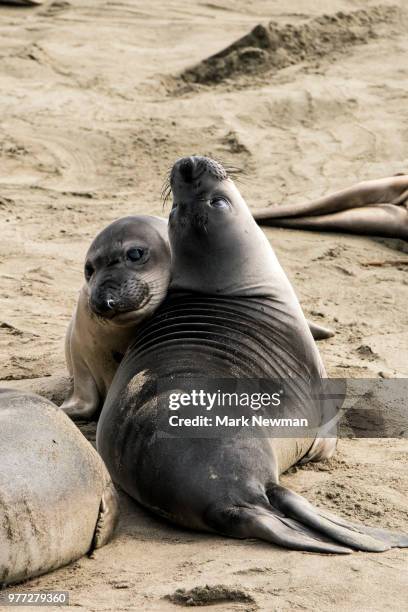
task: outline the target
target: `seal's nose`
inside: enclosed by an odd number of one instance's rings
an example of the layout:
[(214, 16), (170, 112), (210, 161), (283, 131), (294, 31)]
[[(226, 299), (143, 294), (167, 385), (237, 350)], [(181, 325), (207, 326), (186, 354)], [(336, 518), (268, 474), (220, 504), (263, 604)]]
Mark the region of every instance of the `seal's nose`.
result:
[(115, 314), (115, 310), (116, 302), (113, 298), (107, 298), (99, 296), (92, 296), (90, 303), (91, 308), (97, 315), (105, 317), (111, 317)]
[(178, 188), (184, 184), (191, 186), (205, 176), (213, 178), (220, 181), (228, 178), (227, 172), (220, 163), (207, 157), (193, 155), (195, 156), (183, 157), (176, 161), (171, 171), (170, 178), (170, 185), (174, 193), (174, 187)]
[(186, 183), (190, 183), (193, 181), (194, 177), (196, 163), (194, 157), (186, 157), (179, 160), (178, 166), (178, 170), (182, 178)]

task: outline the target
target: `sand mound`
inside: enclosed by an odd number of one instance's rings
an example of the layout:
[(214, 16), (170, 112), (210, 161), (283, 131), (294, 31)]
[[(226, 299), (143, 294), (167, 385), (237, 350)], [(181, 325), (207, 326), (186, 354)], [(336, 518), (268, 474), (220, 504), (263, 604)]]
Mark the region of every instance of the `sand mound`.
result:
[(396, 6), (378, 6), (349, 12), (338, 12), (332, 15), (324, 15), (307, 21), (299, 25), (287, 24), (283, 26), (273, 21), (266, 26), (259, 24), (251, 32), (223, 50), (182, 73), (181, 77), (184, 81), (205, 84), (217, 83), (229, 78), (244, 74), (254, 74), (268, 70), (276, 71), (301, 62), (319, 59), (335, 53), (344, 52), (347, 48), (366, 43), (379, 35), (378, 31), (380, 24), (397, 22), (400, 11)]
[(182, 589), (178, 589), (172, 594), (167, 596), (167, 599), (177, 604), (187, 606), (201, 606), (210, 605), (227, 602), (254, 603), (254, 598), (240, 589), (234, 589), (224, 585), (216, 585), (212, 586), (206, 585), (202, 587), (195, 587), (189, 590)]

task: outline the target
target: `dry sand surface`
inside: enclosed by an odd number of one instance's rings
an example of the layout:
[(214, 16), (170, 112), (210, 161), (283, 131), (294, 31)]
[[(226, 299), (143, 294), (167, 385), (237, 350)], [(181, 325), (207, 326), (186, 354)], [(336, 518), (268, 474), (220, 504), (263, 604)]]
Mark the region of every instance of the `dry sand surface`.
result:
[[(192, 152), (211, 155), (244, 169), (239, 185), (251, 207), (314, 198), (357, 181), (408, 170), (408, 43), (405, 17), (398, 2), (384, 2), (380, 8), (364, 0), (270, 0), (152, 1), (56, 0), (33, 9), (0, 6), (0, 306), (0, 378), (11, 381), (61, 373), (64, 369), (63, 337), (82, 279), (83, 256), (93, 236), (111, 220), (130, 213), (163, 213), (160, 197), (161, 184), (173, 160)], [(342, 557), (293, 552), (254, 541), (243, 542), (184, 531), (156, 520), (127, 500), (117, 539), (94, 556), (23, 585), (25, 589), (68, 589), (72, 604), (79, 610), (177, 610), (181, 604), (213, 603), (208, 610), (408, 610), (408, 551), (396, 550), (381, 554), (358, 553)], [(407, 265), (363, 266), (365, 262), (408, 261), (408, 245), (401, 241), (272, 229), (266, 232), (298, 293), (308, 317), (335, 328), (336, 336), (319, 345), (330, 375), (351, 377), (408, 376)], [(284, 476), (284, 483), (314, 502), (370, 524), (408, 530), (408, 443), (403, 440), (342, 440), (335, 460), (323, 465), (299, 469)], [(269, 32), (263, 26), (239, 43), (258, 24), (266, 24), (275, 21)], [(336, 19), (321, 17), (342, 10)], [(205, 59), (231, 45), (217, 58)], [(195, 591), (174, 595), (177, 588)], [(85, 428), (92, 438), (94, 425)]]

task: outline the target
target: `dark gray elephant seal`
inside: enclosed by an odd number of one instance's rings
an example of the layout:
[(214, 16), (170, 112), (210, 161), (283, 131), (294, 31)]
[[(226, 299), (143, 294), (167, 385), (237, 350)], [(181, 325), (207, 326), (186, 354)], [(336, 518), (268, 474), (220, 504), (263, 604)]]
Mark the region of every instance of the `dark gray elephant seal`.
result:
[[(73, 386), (61, 409), (72, 418), (89, 419), (95, 416), (103, 402), (119, 363), (141, 323), (152, 315), (166, 297), (170, 276), (170, 249), (168, 238), (167, 220), (153, 216), (137, 215), (116, 220), (99, 233), (90, 246), (85, 261), (85, 283), (81, 289), (78, 301), (66, 335), (65, 350), (68, 370), (73, 379)], [(333, 335), (332, 331), (309, 321), (312, 333), (316, 339), (324, 339)], [(56, 383), (50, 383), (53, 390)]]
[(153, 314), (166, 296), (170, 277), (170, 251), (168, 242), (167, 221), (157, 217), (141, 215), (122, 218), (112, 223), (96, 236), (87, 253), (85, 264), (85, 283), (81, 289), (78, 301), (66, 335), (65, 351), (68, 369), (73, 378), (73, 390), (60, 408), (72, 418), (88, 419), (95, 415), (102, 404), (122, 356), (140, 323)]
[(381, 236), (408, 240), (408, 175), (397, 175), (392, 177), (376, 180), (365, 181), (351, 187), (308, 203), (281, 205), (254, 210), (254, 217), (260, 225), (319, 231), (337, 231), (365, 235)]
[(36, 6), (43, 4), (43, 0), (0, 0), (0, 4), (7, 5), (13, 5), (25, 7)]
[[(408, 546), (408, 537), (349, 523), (309, 504), (304, 498), (279, 485), (279, 475), (297, 462), (331, 457), (337, 440), (317, 436), (313, 438), (227, 437), (171, 437), (164, 435), (161, 426), (168, 416), (161, 406), (157, 388), (158, 381), (178, 381), (171, 389), (177, 393), (183, 392), (179, 380), (205, 376), (209, 379), (281, 379), (294, 380), (289, 387), (288, 406), (299, 406), (313, 422), (321, 418), (321, 409), (312, 392), (325, 375), (323, 364), (296, 296), (271, 247), (254, 220), (245, 202), (222, 166), (204, 156), (180, 159), (172, 169), (171, 181), (174, 203), (169, 222), (169, 229), (172, 252), (172, 277), (169, 297), (139, 332), (120, 365), (107, 396), (97, 428), (97, 447), (113, 478), (129, 495), (154, 512), (181, 525), (240, 538), (258, 538), (291, 548), (318, 552), (347, 553), (353, 550), (382, 551), (394, 546)], [(182, 417), (187, 413), (182, 406), (178, 413)]]
[(118, 514), (117, 494), (107, 471), (100, 457), (70, 419), (49, 401), (38, 396), (11, 390), (0, 390), (0, 587), (40, 575), (69, 563), (107, 542), (113, 533)]

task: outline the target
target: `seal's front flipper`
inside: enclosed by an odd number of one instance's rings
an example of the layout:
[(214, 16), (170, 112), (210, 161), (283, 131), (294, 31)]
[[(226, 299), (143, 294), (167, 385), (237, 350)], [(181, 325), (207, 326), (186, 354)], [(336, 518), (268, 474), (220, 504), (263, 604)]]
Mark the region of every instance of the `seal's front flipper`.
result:
[(79, 355), (74, 364), (73, 370), (74, 384), (71, 394), (65, 400), (61, 406), (61, 410), (67, 414), (72, 420), (92, 420), (97, 414), (101, 404), (99, 392), (95, 381), (90, 370)]
[(102, 496), (99, 512), (90, 553), (94, 550), (103, 546), (111, 539), (117, 524), (119, 515), (119, 501), (118, 494), (113, 484), (109, 482)]
[(335, 332), (332, 330), (323, 326), (321, 326), (307, 319), (307, 323), (314, 339), (318, 341), (319, 340), (327, 339), (334, 336)]

